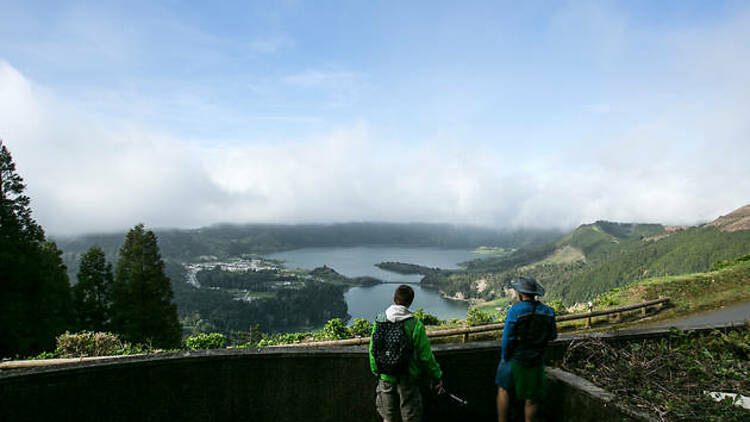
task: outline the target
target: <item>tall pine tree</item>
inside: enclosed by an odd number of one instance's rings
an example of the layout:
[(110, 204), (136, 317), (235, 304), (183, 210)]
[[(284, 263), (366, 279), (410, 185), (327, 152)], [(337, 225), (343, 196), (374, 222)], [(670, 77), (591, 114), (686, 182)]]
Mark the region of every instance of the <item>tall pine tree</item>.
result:
[(140, 224), (130, 230), (121, 249), (117, 266), (113, 293), (112, 322), (114, 330), (132, 342), (150, 342), (153, 346), (169, 348), (179, 346), (181, 339), (181, 328), (173, 300), (173, 293), (170, 282), (164, 273), (164, 263), (160, 255), (156, 237), (152, 231), (144, 231), (144, 225)]
[(24, 194), (25, 186), (22, 179), (17, 173), (11, 154), (0, 140), (0, 356), (27, 355), (53, 349), (55, 336), (68, 328), (70, 321), (70, 287), (60, 252), (53, 242), (46, 241), (43, 229), (32, 218), (29, 198)]
[(112, 290), (114, 281), (112, 265), (106, 261), (105, 253), (97, 245), (89, 249), (81, 258), (79, 270), (77, 275), (78, 283), (72, 288), (74, 308), (76, 312), (77, 330), (110, 331), (110, 310), (112, 303)]

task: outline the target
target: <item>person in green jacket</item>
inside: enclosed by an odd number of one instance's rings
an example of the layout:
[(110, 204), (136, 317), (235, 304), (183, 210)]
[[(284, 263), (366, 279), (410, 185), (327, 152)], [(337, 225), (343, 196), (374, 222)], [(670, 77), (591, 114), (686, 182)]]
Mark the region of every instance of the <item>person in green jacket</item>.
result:
[(439, 392), (442, 388), (442, 371), (432, 352), (428, 337), (423, 323), (414, 317), (412, 311), (408, 309), (414, 298), (414, 290), (407, 285), (400, 285), (395, 291), (392, 305), (376, 318), (372, 333), (374, 335), (378, 322), (397, 322), (404, 321), (404, 327), (407, 337), (407, 341), (411, 342), (413, 352), (408, 364), (408, 371), (405, 375), (397, 376), (379, 373), (373, 354), (373, 344), (371, 340), (369, 347), (370, 366), (373, 373), (379, 377), (376, 389), (376, 409), (385, 422), (393, 422), (398, 420), (399, 413), (403, 422), (421, 421), (423, 413), (422, 400), (419, 388), (419, 381), (425, 378), (430, 380), (433, 387)]

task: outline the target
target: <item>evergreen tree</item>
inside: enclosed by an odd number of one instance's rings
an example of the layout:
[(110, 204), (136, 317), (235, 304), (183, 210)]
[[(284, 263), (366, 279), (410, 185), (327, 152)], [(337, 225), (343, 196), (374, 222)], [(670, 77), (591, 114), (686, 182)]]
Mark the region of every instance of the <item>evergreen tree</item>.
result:
[(27, 355), (53, 349), (55, 336), (67, 328), (70, 320), (70, 287), (60, 252), (53, 242), (47, 242), (42, 228), (32, 218), (29, 198), (24, 194), (25, 186), (22, 178), (18, 175), (10, 153), (0, 140), (0, 356)]
[(93, 246), (82, 256), (77, 276), (78, 282), (72, 289), (74, 306), (77, 318), (77, 326), (78, 330), (110, 331), (110, 311), (112, 299), (112, 288), (114, 280), (111, 264), (106, 261), (105, 253), (97, 246)]
[(117, 266), (113, 292), (112, 323), (115, 330), (129, 340), (135, 342), (148, 342), (157, 347), (178, 347), (181, 341), (181, 327), (178, 320), (176, 307), (173, 302), (173, 293), (170, 282), (164, 272), (164, 263), (160, 255), (156, 237), (152, 231), (144, 231), (144, 226), (140, 223), (128, 233), (121, 249)]

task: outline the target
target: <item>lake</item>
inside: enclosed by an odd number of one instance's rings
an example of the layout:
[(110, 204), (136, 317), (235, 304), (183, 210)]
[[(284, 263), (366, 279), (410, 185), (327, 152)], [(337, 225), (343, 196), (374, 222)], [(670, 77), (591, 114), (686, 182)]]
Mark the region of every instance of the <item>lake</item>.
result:
[[(422, 279), (422, 275), (403, 275), (379, 269), (373, 265), (381, 262), (394, 261), (448, 269), (458, 268), (458, 263), (482, 257), (468, 250), (396, 247), (333, 247), (329, 248), (303, 248), (268, 255), (267, 257), (284, 261), (287, 268), (311, 269), (325, 265), (348, 277), (369, 276), (385, 281), (407, 283), (417, 283)], [(375, 286), (350, 288), (345, 294), (349, 314), (354, 318), (365, 318), (370, 320), (392, 303), (393, 292), (397, 286), (393, 284), (380, 284)], [(415, 291), (415, 300), (410, 309), (422, 307), (428, 312), (442, 319), (464, 318), (468, 307), (467, 303), (445, 299), (434, 289), (423, 288), (416, 284), (411, 284)]]

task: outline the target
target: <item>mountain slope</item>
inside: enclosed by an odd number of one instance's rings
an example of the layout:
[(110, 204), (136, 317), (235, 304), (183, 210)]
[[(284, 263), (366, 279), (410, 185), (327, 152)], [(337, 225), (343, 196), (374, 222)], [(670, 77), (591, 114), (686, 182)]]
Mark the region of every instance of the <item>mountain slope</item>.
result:
[[(708, 271), (716, 261), (731, 259), (750, 253), (750, 230), (743, 228), (750, 217), (750, 206), (746, 206), (701, 227), (673, 230), (659, 224), (628, 224), (599, 221), (595, 223), (583, 225), (555, 242), (534, 250), (519, 250), (511, 256), (467, 263), (466, 268), (468, 274), (451, 274), (451, 282), (445, 284), (453, 290), (460, 290), (464, 297), (491, 299), (504, 294), (512, 279), (521, 275), (535, 276), (547, 289), (549, 298), (561, 298), (567, 304), (589, 300), (609, 290), (648, 277), (674, 275)], [(490, 286), (483, 295), (471, 290), (477, 279), (489, 280)]]
[(750, 205), (747, 205), (736, 210), (725, 216), (722, 216), (712, 222), (705, 225), (708, 227), (715, 227), (722, 231), (730, 232), (739, 231), (750, 230)]

